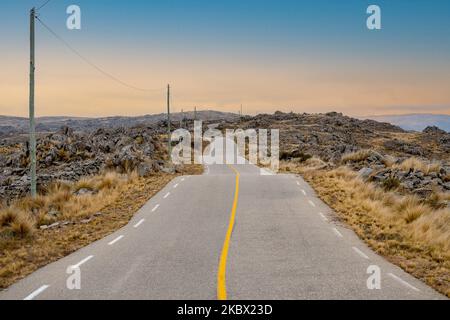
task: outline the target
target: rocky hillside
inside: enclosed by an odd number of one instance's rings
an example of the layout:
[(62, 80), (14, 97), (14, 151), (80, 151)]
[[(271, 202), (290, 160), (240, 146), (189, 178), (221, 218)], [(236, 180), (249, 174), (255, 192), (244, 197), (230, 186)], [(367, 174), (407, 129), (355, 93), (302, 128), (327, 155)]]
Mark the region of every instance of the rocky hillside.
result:
[[(54, 133), (42, 135), (38, 138), (37, 145), (38, 188), (43, 189), (51, 183), (58, 180), (77, 181), (82, 177), (99, 173), (101, 170), (110, 168), (119, 171), (137, 170), (140, 176), (145, 176), (160, 170), (174, 170), (174, 168), (169, 168), (164, 161), (166, 152), (161, 136), (166, 128), (155, 125), (153, 126), (140, 126), (129, 128), (98, 129), (92, 132), (75, 133), (70, 127), (64, 127)], [(29, 194), (29, 164), (30, 160), (28, 142), (20, 139), (4, 139), (0, 144), (0, 199), (6, 201)]]
[(242, 123), (236, 122), (227, 122), (222, 124), (221, 128), (263, 128), (280, 130), (280, 147), (286, 154), (282, 157), (289, 157), (289, 152), (304, 153), (319, 157), (324, 160), (334, 163), (339, 162), (342, 155), (363, 149), (372, 149), (395, 156), (403, 158), (414, 156), (422, 157), (432, 160), (450, 160), (450, 145), (449, 134), (434, 127), (427, 128), (423, 133), (411, 133), (391, 124), (368, 120), (361, 120), (345, 116), (339, 113), (315, 114), (299, 114), (278, 112), (272, 115), (260, 115), (253, 117), (246, 117)]
[[(131, 127), (141, 125), (153, 125), (166, 120), (167, 114), (159, 114), (155, 115), (149, 115), (134, 117), (117, 117), (95, 118), (58, 117), (44, 117), (36, 119), (36, 131), (42, 133), (54, 132), (65, 126), (72, 128), (76, 132), (84, 132), (96, 130), (102, 128)], [(29, 127), (29, 122), (27, 118), (0, 116), (0, 137), (11, 136), (19, 134), (24, 134), (28, 133)], [(216, 111), (208, 111), (197, 111), (197, 119), (207, 121), (236, 120), (240, 117), (235, 114)], [(172, 120), (177, 123), (183, 119), (189, 120), (194, 118), (194, 112), (186, 112), (184, 113), (172, 113)]]
[[(360, 173), (361, 177), (376, 182), (382, 187), (390, 189), (400, 187), (405, 191), (427, 197), (434, 191), (445, 192), (450, 191), (450, 134), (436, 127), (428, 127), (422, 132), (408, 132), (396, 126), (371, 120), (360, 120), (348, 117), (339, 113), (315, 114), (276, 113), (272, 115), (261, 115), (239, 119), (233, 116), (205, 122), (205, 127), (212, 123), (220, 123), (219, 128), (268, 129), (280, 129), (280, 139), (281, 159), (302, 162), (314, 157), (319, 158), (331, 168), (345, 165)], [(92, 121), (105, 128), (92, 127), (84, 131), (77, 125), (70, 127), (66, 126), (51, 133), (39, 133), (38, 138), (38, 181), (41, 188), (56, 180), (77, 180), (84, 176), (98, 173), (101, 169), (113, 168), (120, 171), (137, 170), (141, 176), (159, 170), (174, 170), (164, 160), (166, 150), (164, 136), (168, 124), (162, 116), (151, 116), (160, 121), (149, 125), (126, 126), (117, 118), (107, 118), (109, 122), (103, 122), (98, 119), (94, 120), (79, 119), (80, 123)], [(0, 140), (0, 199), (7, 200), (27, 194), (29, 190), (29, 155), (27, 135), (16, 134)], [(64, 123), (76, 120), (58, 119)], [(175, 129), (179, 123), (175, 118), (173, 125)], [(192, 128), (193, 121), (189, 120), (186, 124)], [(210, 112), (219, 116), (221, 113)]]
[(242, 123), (234, 122), (228, 122), (221, 125), (221, 129), (242, 127), (244, 129), (255, 128), (280, 129), (280, 141), (281, 159), (303, 162), (313, 157), (320, 158), (328, 167), (333, 168), (345, 165), (360, 173), (363, 178), (377, 183), (388, 190), (396, 188), (408, 193), (414, 193), (421, 197), (429, 197), (434, 191), (441, 192), (450, 192), (450, 134), (436, 127), (428, 127), (422, 132), (408, 132), (394, 125), (370, 120), (362, 120), (351, 118), (335, 112), (324, 114), (299, 114), (278, 112), (273, 115), (259, 115), (255, 117), (246, 117)]

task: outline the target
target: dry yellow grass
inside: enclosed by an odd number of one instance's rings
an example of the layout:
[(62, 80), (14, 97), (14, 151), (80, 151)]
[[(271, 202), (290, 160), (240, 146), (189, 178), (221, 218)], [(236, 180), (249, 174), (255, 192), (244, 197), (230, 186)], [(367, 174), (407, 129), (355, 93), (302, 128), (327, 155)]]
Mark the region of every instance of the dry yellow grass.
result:
[(400, 164), (399, 165), (395, 165), (392, 167), (400, 169), (404, 171), (414, 170), (415, 171), (420, 171), (424, 173), (424, 174), (428, 174), (434, 172), (439, 172), (441, 168), (441, 163), (437, 162), (428, 163), (417, 158), (413, 157), (407, 159)]
[[(336, 211), (338, 217), (354, 229), (357, 234), (375, 250), (407, 271), (426, 282), (441, 292), (450, 297), (450, 209), (437, 209), (413, 196), (402, 196), (395, 193), (386, 191), (358, 178), (356, 173), (345, 167), (338, 168), (333, 170), (322, 170), (305, 166), (292, 166), (292, 164), (283, 164), (282, 169), (288, 167), (290, 172), (296, 172), (302, 174), (305, 178), (315, 189), (321, 198)], [(450, 197), (446, 194), (437, 196), (441, 199)]]
[(344, 163), (346, 163), (350, 161), (354, 161), (356, 162), (365, 160), (372, 155), (373, 151), (369, 149), (363, 149), (365, 150), (360, 150), (355, 152), (346, 154), (342, 156), (341, 161)]
[[(63, 183), (57, 183), (50, 187), (46, 195), (41, 195), (35, 199), (27, 198), (18, 201), (9, 207), (0, 207), (0, 288), (6, 288), (15, 282), (45, 265), (61, 258), (83, 247), (112, 233), (127, 224), (134, 214), (138, 210), (154, 195), (176, 176), (162, 173), (146, 178), (140, 178), (134, 173), (126, 175), (121, 175), (114, 172), (84, 179), (78, 183), (71, 184)], [(95, 189), (96, 193), (78, 196), (73, 192), (81, 186), (90, 186)], [(39, 230), (39, 226), (57, 222), (68, 221), (69, 224), (53, 229)], [(185, 167), (185, 174), (202, 174), (203, 167), (191, 165)], [(91, 219), (87, 222), (82, 222), (87, 218)], [(102, 215), (94, 215), (100, 211)]]
[[(318, 169), (322, 168), (327, 167), (327, 164), (319, 158), (314, 156), (313, 157), (309, 159), (304, 162), (304, 166), (306, 166), (311, 169)], [(283, 165), (283, 170), (287, 171), (291, 171), (295, 172), (298, 168), (298, 163), (288, 162), (284, 162)]]
[(20, 146), (19, 145), (15, 145), (13, 146), (0, 146), (0, 154), (3, 154), (8, 155), (16, 152), (20, 150)]

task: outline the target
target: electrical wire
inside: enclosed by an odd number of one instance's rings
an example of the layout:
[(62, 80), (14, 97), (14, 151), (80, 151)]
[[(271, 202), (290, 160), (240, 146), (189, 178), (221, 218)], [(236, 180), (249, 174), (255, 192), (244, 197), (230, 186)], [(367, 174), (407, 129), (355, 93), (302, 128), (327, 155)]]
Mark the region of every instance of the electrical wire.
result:
[(38, 11), (47, 5), (51, 0), (47, 0), (47, 1), (37, 8), (36, 11)]
[(38, 17), (36, 18), (43, 26), (47, 31), (51, 33), (54, 37), (60, 41), (71, 51), (86, 63), (99, 72), (110, 79), (128, 88), (139, 91), (148, 92), (152, 92), (163, 91), (163, 88), (157, 89), (145, 89), (141, 88), (131, 85), (124, 81), (123, 81), (104, 70), (92, 62), (84, 56), (77, 50), (74, 48), (65, 40), (55, 32)]

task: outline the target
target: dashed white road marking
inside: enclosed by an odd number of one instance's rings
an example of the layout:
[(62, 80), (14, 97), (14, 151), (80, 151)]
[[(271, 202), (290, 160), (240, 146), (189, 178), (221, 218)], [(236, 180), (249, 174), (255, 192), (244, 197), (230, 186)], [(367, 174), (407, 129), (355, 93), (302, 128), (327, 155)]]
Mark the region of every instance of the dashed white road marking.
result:
[(170, 196), (170, 192), (168, 192), (164, 197), (164, 199), (166, 199)]
[(110, 246), (114, 245), (116, 243), (125, 237), (122, 235), (118, 237), (109, 243), (107, 244)]
[(388, 274), (388, 275), (405, 286), (417, 292), (420, 292), (420, 290), (407, 282), (406, 281), (391, 273)]
[(365, 259), (370, 260), (369, 258), (366, 254), (356, 247), (351, 248), (359, 255)]
[(174, 185), (174, 189), (178, 188), (179, 184), (178, 183)]
[(309, 203), (312, 207), (316, 207), (315, 203), (312, 201), (310, 200), (308, 201)]
[(184, 182), (185, 180), (185, 178), (182, 178), (181, 181)]
[(145, 222), (145, 219), (141, 219), (138, 223), (134, 225), (134, 228), (138, 228), (141, 224)]
[(40, 294), (49, 288), (49, 285), (44, 285), (38, 289), (25, 298), (23, 299), (28, 301), (32, 300)]
[(301, 191), (305, 197), (307, 195), (306, 191), (302, 189)]
[(298, 186), (301, 186), (300, 182), (298, 181), (296, 182)]
[(89, 256), (78, 263), (78, 264), (71, 266), (73, 269), (77, 269), (78, 268), (82, 265), (89, 261), (90, 260), (95, 256), (91, 255)]
[(319, 214), (323, 220), (327, 222), (328, 220), (328, 218), (321, 212), (319, 212)]
[(332, 229), (334, 232), (338, 237), (343, 238), (343, 235), (336, 229), (338, 228), (334, 228)]
[(158, 203), (152, 210), (152, 212), (155, 212), (160, 206)]

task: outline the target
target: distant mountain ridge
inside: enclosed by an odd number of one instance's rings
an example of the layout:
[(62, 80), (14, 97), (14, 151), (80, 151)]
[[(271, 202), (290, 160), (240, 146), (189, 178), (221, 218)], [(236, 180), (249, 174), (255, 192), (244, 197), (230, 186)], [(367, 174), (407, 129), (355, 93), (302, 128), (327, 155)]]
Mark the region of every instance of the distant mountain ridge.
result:
[(407, 114), (403, 115), (386, 115), (374, 116), (362, 117), (365, 119), (369, 119), (378, 121), (383, 122), (387, 122), (399, 126), (405, 130), (412, 131), (423, 131), (427, 127), (432, 126), (436, 126), (445, 131), (450, 132), (450, 115), (430, 114)]
[[(101, 128), (120, 127), (130, 127), (138, 125), (154, 124), (167, 119), (167, 114), (156, 114), (131, 117), (118, 116), (98, 118), (68, 117), (61, 116), (51, 117), (41, 117), (36, 119), (36, 132), (53, 132), (58, 130), (64, 126), (70, 127), (77, 131), (82, 131), (93, 130)], [(4, 116), (0, 116), (0, 135), (27, 133), (29, 129), (29, 118)], [(206, 110), (197, 112), (197, 119), (205, 121), (208, 120), (235, 120), (239, 118), (239, 115), (232, 113)], [(179, 121), (184, 117), (187, 119), (194, 119), (194, 112), (186, 112), (184, 113), (174, 113), (171, 115), (172, 121)]]

